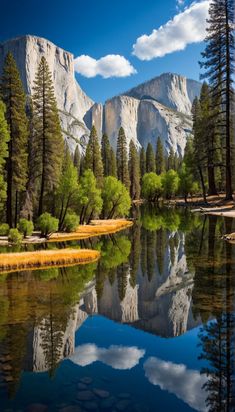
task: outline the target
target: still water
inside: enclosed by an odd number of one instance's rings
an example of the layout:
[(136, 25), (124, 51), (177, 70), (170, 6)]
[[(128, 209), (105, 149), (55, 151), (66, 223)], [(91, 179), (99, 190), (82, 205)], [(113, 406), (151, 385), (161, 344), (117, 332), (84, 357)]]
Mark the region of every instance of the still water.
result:
[(235, 411), (235, 246), (221, 240), (221, 235), (234, 229), (233, 220), (192, 214), (185, 210), (162, 210), (145, 208), (142, 212), (135, 210), (136, 223), (130, 230), (119, 234), (85, 241), (72, 243), (73, 247), (89, 247), (101, 250), (101, 259), (98, 263), (82, 266), (10, 273), (0, 276), (0, 412), (19, 411), (36, 412), (51, 411), (70, 412), (93, 411), (161, 412), (218, 411)]

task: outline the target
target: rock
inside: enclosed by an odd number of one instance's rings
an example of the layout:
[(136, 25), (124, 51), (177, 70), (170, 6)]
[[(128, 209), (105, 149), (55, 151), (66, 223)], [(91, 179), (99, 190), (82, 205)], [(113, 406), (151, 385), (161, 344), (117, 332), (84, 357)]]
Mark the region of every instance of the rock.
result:
[(59, 412), (82, 412), (82, 408), (78, 405), (69, 405), (71, 406), (67, 406), (59, 410)]
[(43, 404), (36, 403), (34, 404), (29, 405), (26, 409), (27, 412), (44, 412), (48, 410), (48, 407), (47, 406)]
[(110, 410), (115, 403), (116, 403), (117, 399), (114, 397), (109, 397), (109, 398), (102, 400), (101, 405), (100, 403), (101, 409), (102, 410)]
[(89, 411), (91, 410), (92, 411), (98, 410), (98, 406), (96, 402), (85, 402), (84, 405), (85, 409)]
[(96, 395), (99, 397), (105, 399), (103, 398), (108, 398), (109, 396), (109, 392), (105, 390), (100, 389), (96, 389), (96, 387), (93, 391), (95, 394)]
[(119, 411), (125, 411), (125, 410), (130, 404), (131, 403), (130, 400), (124, 399), (119, 401), (118, 401), (116, 405), (115, 404), (115, 408)]
[(81, 390), (87, 389), (87, 385), (83, 383), (78, 383), (78, 389)]
[(130, 398), (130, 394), (128, 393), (120, 393), (118, 396), (119, 398), (124, 399), (129, 399)]
[(83, 377), (85, 378), (81, 378), (80, 381), (82, 383), (87, 385), (91, 384), (93, 380), (91, 379), (93, 378), (87, 377)]
[(94, 399), (94, 395), (93, 392), (89, 391), (90, 390), (87, 390), (83, 391), (79, 391), (77, 395), (77, 399), (80, 401), (89, 401), (93, 399)]

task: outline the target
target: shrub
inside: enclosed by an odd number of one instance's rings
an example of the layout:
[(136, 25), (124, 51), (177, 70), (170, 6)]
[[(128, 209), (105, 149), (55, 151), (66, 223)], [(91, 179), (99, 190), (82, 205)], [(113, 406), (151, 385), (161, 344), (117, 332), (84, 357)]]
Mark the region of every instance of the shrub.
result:
[(31, 236), (33, 232), (34, 228), (33, 222), (23, 218), (19, 220), (18, 229), (23, 235), (25, 239), (26, 236)]
[(41, 235), (46, 237), (50, 234), (57, 231), (58, 230), (59, 220), (51, 215), (50, 213), (44, 212), (38, 219), (38, 228), (40, 229), (41, 233)]
[(15, 244), (20, 244), (22, 241), (23, 235), (17, 230), (19, 229), (13, 228), (9, 230), (8, 239), (9, 242)]
[(67, 214), (64, 220), (63, 225), (63, 230), (66, 232), (73, 232), (78, 228), (79, 224), (79, 217), (74, 213), (67, 213)]
[(0, 236), (8, 236), (9, 230), (9, 225), (6, 223), (4, 223), (0, 225)]

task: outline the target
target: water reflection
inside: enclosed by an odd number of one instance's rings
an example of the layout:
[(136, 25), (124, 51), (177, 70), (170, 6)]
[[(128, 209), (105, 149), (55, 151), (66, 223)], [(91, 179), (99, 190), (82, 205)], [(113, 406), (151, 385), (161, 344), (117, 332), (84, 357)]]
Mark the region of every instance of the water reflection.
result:
[[(168, 209), (162, 210), (144, 207), (140, 214), (140, 209), (133, 210), (137, 222), (128, 232), (83, 242), (80, 246), (97, 248), (101, 251), (101, 261), (92, 265), (23, 272), (0, 276), (0, 385), (7, 389), (9, 397), (14, 397), (19, 389), (23, 371), (38, 372), (48, 372), (51, 377), (55, 377), (62, 360), (69, 359), (76, 365), (84, 368), (101, 363), (115, 370), (131, 370), (140, 367), (139, 378), (141, 383), (144, 378), (153, 386), (173, 394), (191, 409), (185, 409), (181, 403), (182, 410), (215, 411), (235, 411), (234, 399), (235, 389), (235, 250), (233, 246), (220, 240), (223, 233), (232, 231), (232, 221), (214, 217), (203, 217), (190, 213), (186, 210)], [(200, 346), (200, 355), (193, 369), (179, 359), (170, 360), (160, 356), (155, 352), (149, 354), (147, 337), (128, 345), (113, 341), (107, 335), (107, 346), (98, 342), (99, 330), (93, 337), (94, 341), (76, 342), (76, 336), (90, 318), (98, 314), (109, 319), (169, 340), (183, 335), (201, 325), (199, 335), (194, 337)]]

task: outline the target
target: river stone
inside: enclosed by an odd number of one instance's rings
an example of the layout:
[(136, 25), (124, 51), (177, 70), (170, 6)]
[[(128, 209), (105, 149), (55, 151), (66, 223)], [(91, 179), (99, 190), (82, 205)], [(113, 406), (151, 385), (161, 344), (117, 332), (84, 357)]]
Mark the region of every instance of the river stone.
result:
[(129, 399), (130, 398), (130, 394), (128, 393), (122, 393), (118, 394), (118, 397), (122, 399)]
[(91, 411), (93, 411), (98, 410), (98, 406), (96, 402), (91, 401), (89, 402), (85, 402), (84, 405), (85, 409)]
[(115, 406), (117, 410), (123, 412), (121, 411), (125, 411), (125, 410), (130, 404), (131, 403), (130, 400), (124, 399), (119, 401), (118, 402)]
[(67, 406), (59, 410), (59, 412), (82, 412), (82, 410), (80, 406), (78, 405), (69, 405), (71, 406)]
[(109, 397), (109, 393), (108, 391), (96, 388), (93, 391), (95, 394), (96, 395), (100, 398), (105, 399), (103, 398), (107, 398)]
[(87, 385), (83, 383), (78, 383), (78, 389), (81, 390), (86, 390), (87, 389)]
[(102, 400), (101, 405), (100, 403), (101, 407), (101, 410), (106, 409), (106, 410), (110, 410), (117, 400), (115, 397), (109, 397), (109, 398)]
[(81, 378), (80, 381), (81, 383), (86, 384), (87, 384), (87, 385), (92, 383), (92, 378), (88, 377), (83, 377), (85, 378)]
[(77, 395), (77, 399), (80, 401), (89, 401), (93, 399), (94, 399), (94, 395), (91, 391), (87, 390), (83, 390), (85, 391), (79, 391)]
[(48, 407), (47, 406), (43, 404), (36, 403), (34, 404), (29, 405), (26, 409), (27, 412), (44, 412), (48, 410)]

